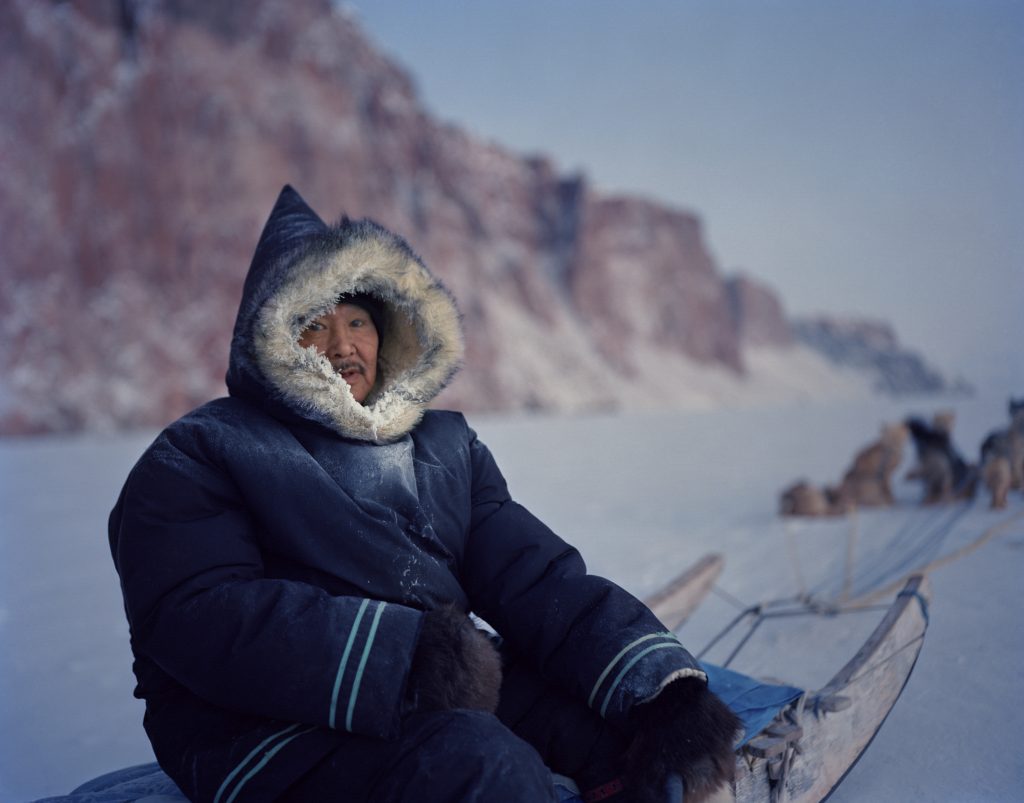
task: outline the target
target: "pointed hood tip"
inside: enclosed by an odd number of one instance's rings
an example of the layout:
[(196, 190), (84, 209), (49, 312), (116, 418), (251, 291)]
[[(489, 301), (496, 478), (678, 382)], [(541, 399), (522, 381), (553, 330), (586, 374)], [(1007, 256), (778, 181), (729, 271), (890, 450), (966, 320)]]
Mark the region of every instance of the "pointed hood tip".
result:
[(275, 215), (283, 213), (300, 215), (325, 227), (325, 223), (306, 201), (300, 193), (290, 183), (283, 185), (270, 216), (270, 220), (274, 219)]
[(257, 247), (257, 255), (268, 252), (276, 254), (306, 240), (310, 235), (328, 231), (328, 226), (291, 185), (287, 183), (282, 189), (261, 233)]
[(275, 203), (275, 207), (282, 204), (291, 205), (300, 204), (309, 208), (309, 206), (299, 192), (289, 183), (285, 183), (282, 188)]

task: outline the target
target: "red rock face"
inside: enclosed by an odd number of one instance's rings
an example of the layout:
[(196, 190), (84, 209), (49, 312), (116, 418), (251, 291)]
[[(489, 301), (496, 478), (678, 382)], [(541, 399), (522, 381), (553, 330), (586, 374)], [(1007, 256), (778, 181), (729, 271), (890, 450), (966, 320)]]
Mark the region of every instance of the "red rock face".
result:
[(592, 199), (583, 205), (577, 255), (573, 265), (571, 286), (574, 304), (586, 321), (601, 353), (616, 363), (628, 367), (629, 353), (649, 343), (682, 352), (702, 363), (721, 363), (739, 372), (742, 368), (737, 329), (730, 315), (727, 290), (704, 246), (699, 222), (695, 217), (639, 200), (625, 199)]
[(454, 291), (465, 314), (468, 336), (467, 368), (440, 401), (469, 409), (607, 407), (625, 401), (607, 378), (608, 364), (633, 371), (630, 354), (651, 345), (741, 373), (741, 333), (771, 331), (769, 292), (742, 293), (737, 318), (735, 298), (706, 251), (697, 218), (646, 201), (596, 196), (579, 177), (564, 177), (545, 159), (525, 159), (431, 119), (419, 104), (408, 76), (372, 48), (354, 24), (323, 0), (212, 3), (186, 0), (141, 4), (137, 18), (122, 18), (118, 3), (56, 4), (18, 0), (0, 4), (0, 326), (0, 434), (160, 425), (222, 392), (230, 335), (240, 289), (262, 223), (283, 183), (292, 183), (323, 216), (370, 216), (405, 236)]
[(775, 294), (766, 286), (747, 276), (738, 276), (728, 281), (727, 288), (734, 321), (742, 342), (749, 345), (773, 347), (790, 347), (795, 341), (791, 326), (785, 316), (781, 305)]

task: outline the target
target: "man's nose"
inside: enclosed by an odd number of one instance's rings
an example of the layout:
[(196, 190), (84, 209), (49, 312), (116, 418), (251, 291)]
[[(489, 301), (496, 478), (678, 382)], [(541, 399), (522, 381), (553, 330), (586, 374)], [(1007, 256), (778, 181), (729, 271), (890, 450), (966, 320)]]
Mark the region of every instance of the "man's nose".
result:
[(354, 353), (354, 343), (349, 333), (346, 328), (332, 330), (331, 338), (329, 345), (329, 355), (333, 356), (346, 357)]

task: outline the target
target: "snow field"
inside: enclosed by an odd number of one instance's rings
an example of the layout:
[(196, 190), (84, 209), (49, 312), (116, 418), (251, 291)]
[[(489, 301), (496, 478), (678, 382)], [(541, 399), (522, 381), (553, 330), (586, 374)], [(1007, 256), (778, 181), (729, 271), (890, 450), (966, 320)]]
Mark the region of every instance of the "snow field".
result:
[[(1019, 626), (1024, 568), (1024, 496), (1015, 494), (1007, 511), (991, 512), (982, 493), (974, 502), (924, 510), (917, 505), (919, 487), (896, 480), (897, 507), (840, 519), (784, 521), (775, 514), (778, 492), (800, 476), (817, 483), (837, 481), (857, 449), (874, 439), (882, 423), (951, 406), (958, 414), (954, 440), (970, 460), (987, 431), (1005, 423), (1004, 397), (964, 400), (866, 401), (697, 412), (563, 418), (474, 418), (470, 420), (494, 452), (515, 496), (582, 551), (592, 571), (609, 576), (639, 595), (650, 591), (708, 551), (723, 552), (727, 564), (717, 588), (680, 632), (684, 644), (697, 652), (737, 611), (736, 604), (785, 597), (806, 589), (824, 597), (879, 589), (913, 569), (964, 549), (964, 556), (932, 572), (931, 625), (915, 673), (880, 734), (834, 796), (833, 801), (1007, 801), (1020, 799), (1024, 761), (1016, 747), (1024, 737), (1019, 667), (1024, 664), (1024, 630)], [(69, 791), (88, 777), (153, 758), (141, 726), (142, 704), (131, 697), (130, 655), (119, 590), (106, 543), (106, 518), (127, 473), (154, 433), (0, 442), (0, 801), (21, 801)], [(744, 650), (735, 668), (813, 686), (821, 684), (850, 657), (877, 621), (875, 613), (765, 624)], [(708, 657), (722, 660), (726, 645)]]

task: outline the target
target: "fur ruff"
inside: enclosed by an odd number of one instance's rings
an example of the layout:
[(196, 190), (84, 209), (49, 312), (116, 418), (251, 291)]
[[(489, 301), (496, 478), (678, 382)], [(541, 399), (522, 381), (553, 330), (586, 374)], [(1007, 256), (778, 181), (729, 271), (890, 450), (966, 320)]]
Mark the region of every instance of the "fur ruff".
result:
[(742, 730), (742, 724), (732, 711), (698, 677), (680, 679), (668, 685), (657, 698), (634, 709), (635, 736), (626, 754), (631, 799), (640, 803), (657, 803), (665, 799), (666, 780), (671, 773), (678, 773), (683, 779), (687, 803), (709, 801), (733, 780), (735, 769), (734, 739)]
[[(372, 222), (345, 223), (353, 229), (344, 239), (332, 238), (305, 255), (291, 270), (289, 278), (259, 310), (253, 335), (253, 350), (257, 365), (278, 394), (289, 405), (313, 414), (345, 437), (383, 443), (398, 440), (418, 424), (428, 403), (445, 387), (462, 364), (464, 346), (459, 313), (451, 295), (403, 242)], [(345, 293), (369, 293), (382, 300), (385, 311), (385, 334), (378, 358), (378, 379), (364, 406), (356, 402), (346, 381), (332, 370), (330, 362), (313, 347), (302, 348), (297, 341), (307, 322), (332, 309), (338, 296)]]
[(501, 660), (498, 651), (487, 635), (475, 627), (470, 619), (453, 605), (446, 605), (425, 614), (410, 674), (404, 713), (468, 709), (494, 712), (498, 706), (502, 676)]

